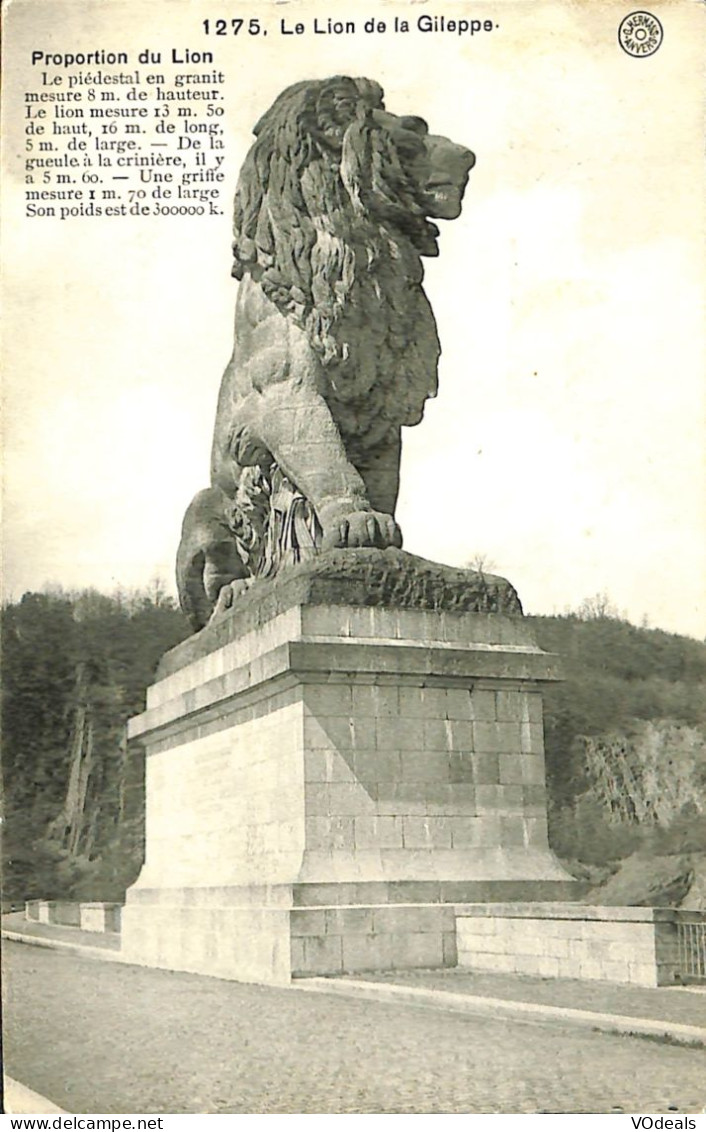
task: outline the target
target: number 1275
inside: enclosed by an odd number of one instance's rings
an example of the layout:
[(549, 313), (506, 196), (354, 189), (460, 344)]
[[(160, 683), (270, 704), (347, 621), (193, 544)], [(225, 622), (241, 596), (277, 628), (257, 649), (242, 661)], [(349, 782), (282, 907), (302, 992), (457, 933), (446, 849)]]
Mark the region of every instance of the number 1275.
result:
[(203, 21), (204, 30), (206, 35), (214, 34), (220, 36), (224, 36), (229, 34), (236, 35), (244, 28), (245, 32), (250, 35), (258, 35), (264, 33), (258, 18), (250, 18), (247, 22), (247, 26), (244, 27), (245, 23), (244, 19), (240, 18), (233, 18), (229, 20), (223, 19), (219, 19), (212, 21), (208, 19)]

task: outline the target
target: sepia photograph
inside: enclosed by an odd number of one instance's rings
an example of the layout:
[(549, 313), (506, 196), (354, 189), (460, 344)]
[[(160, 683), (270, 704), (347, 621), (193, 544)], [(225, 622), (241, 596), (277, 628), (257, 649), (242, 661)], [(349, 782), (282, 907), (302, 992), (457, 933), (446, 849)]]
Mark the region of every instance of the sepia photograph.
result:
[(2, 1105), (12, 1128), (164, 1128), (229, 1114), (599, 1116), (625, 1128), (706, 1128), (706, 383), (705, 8), (695, 0), (657, 0), (643, 11), (626, 0), (232, 0), (14, 0), (3, 7), (2, 86), (3, 517), (2, 534)]

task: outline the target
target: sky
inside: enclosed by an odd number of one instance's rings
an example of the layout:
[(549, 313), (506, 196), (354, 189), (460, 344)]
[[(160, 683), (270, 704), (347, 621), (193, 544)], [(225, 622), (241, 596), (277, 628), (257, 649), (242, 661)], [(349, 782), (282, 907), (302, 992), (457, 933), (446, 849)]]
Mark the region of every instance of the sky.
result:
[[(664, 28), (664, 42), (651, 58), (630, 58), (617, 44), (617, 26), (630, 6), (611, 3), (409, 3), (202, 3), (198, 0), (80, 1), (13, 0), (5, 19), (4, 269), (4, 580), (6, 600), (49, 583), (71, 588), (139, 587), (158, 574), (171, 586), (182, 515), (194, 493), (206, 485), (218, 383), (231, 350), (236, 283), (230, 277), (230, 218), (224, 217), (24, 219), (23, 91), (37, 87), (30, 51), (127, 50), (211, 49), (226, 78), (224, 171), (230, 197), (257, 118), (289, 82), (338, 74), (368, 75), (384, 85), (388, 110), (425, 116), (432, 129), (472, 148), (477, 157), (459, 220), (441, 224), (440, 257), (426, 262), (426, 285), (442, 341), (439, 394), (419, 427), (405, 430), (399, 518), (409, 552), (458, 566), (481, 554), (516, 586), (527, 613), (564, 612), (601, 591), (631, 620), (698, 637), (706, 635), (706, 462), (704, 420), (704, 206), (702, 157), (704, 8), (694, 0), (651, 3)], [(491, 17), (498, 26), (483, 35), (423, 34), (414, 27), (421, 13)], [(201, 19), (251, 14), (257, 9), (268, 37), (205, 39)], [(349, 36), (313, 36), (313, 16), (353, 18), (358, 30)], [(361, 27), (371, 13), (391, 24), (395, 15), (410, 21), (411, 33), (368, 35)], [(281, 37), (282, 17), (307, 24), (304, 36)]]

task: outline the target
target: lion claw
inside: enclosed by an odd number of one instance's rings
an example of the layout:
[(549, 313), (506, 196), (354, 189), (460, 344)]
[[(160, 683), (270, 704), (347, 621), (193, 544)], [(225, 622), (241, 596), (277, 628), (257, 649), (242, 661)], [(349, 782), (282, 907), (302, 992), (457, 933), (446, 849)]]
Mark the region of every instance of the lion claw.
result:
[(383, 549), (391, 546), (399, 548), (402, 546), (402, 536), (399, 526), (391, 515), (374, 511), (356, 511), (340, 520), (324, 533), (323, 549), (336, 548), (375, 547)]

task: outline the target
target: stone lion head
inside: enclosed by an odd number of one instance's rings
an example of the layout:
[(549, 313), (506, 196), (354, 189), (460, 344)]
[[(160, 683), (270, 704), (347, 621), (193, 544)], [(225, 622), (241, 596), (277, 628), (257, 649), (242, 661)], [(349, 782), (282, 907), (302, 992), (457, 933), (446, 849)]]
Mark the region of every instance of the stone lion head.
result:
[[(236, 193), (234, 211), (233, 274), (239, 279), (248, 272), (282, 312), (303, 326), (322, 363), (345, 367), (348, 358), (360, 374), (360, 358), (353, 357), (360, 332), (356, 319), (348, 317), (351, 306), (365, 307), (355, 289), (379, 290), (378, 301), (396, 306), (394, 291), (402, 274), (406, 282), (422, 282), (421, 256), (437, 256), (439, 230), (430, 218), (453, 219), (459, 215), (466, 183), (475, 159), (471, 151), (442, 137), (432, 136), (423, 118), (398, 116), (385, 111), (382, 88), (374, 80), (340, 77), (298, 83), (285, 90), (255, 126), (256, 140), (245, 159)], [(394, 269), (402, 261), (403, 273)]]

